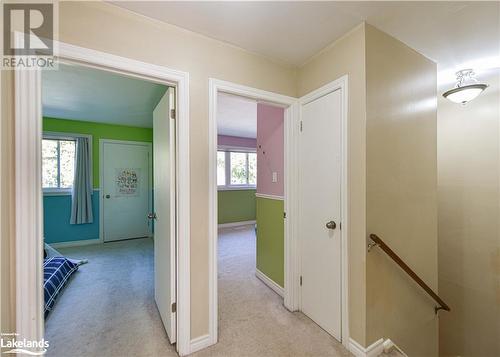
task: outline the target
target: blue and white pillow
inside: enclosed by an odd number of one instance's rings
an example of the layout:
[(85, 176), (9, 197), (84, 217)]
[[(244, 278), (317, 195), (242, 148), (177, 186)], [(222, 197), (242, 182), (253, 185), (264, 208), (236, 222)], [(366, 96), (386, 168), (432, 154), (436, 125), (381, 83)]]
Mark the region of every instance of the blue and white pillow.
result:
[(54, 305), (58, 296), (66, 284), (73, 273), (78, 269), (78, 265), (61, 256), (57, 256), (55, 257), (50, 257), (44, 260), (43, 268), (44, 270), (44, 299), (45, 301), (44, 314), (46, 318)]

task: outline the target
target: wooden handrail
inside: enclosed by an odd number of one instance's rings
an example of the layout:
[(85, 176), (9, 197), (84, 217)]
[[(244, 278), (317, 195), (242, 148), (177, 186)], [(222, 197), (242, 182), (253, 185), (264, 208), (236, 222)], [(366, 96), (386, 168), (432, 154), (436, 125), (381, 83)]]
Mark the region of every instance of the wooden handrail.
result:
[(378, 246), (391, 258), (422, 288), (440, 305), (434, 308), (436, 313), (440, 310), (444, 310), (449, 311), (451, 310), (449, 306), (424, 282), (400, 257), (375, 234), (370, 234), (371, 240), (376, 242), (369, 247), (376, 245)]

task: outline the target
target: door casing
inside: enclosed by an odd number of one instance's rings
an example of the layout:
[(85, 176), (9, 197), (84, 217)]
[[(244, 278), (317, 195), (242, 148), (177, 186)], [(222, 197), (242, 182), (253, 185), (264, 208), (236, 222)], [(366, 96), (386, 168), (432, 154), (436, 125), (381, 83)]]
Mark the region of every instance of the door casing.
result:
[[(284, 253), (284, 306), (291, 311), (300, 310), (300, 258), (298, 230), (298, 220), (293, 218), (298, 212), (298, 184), (297, 180), (298, 172), (298, 139), (300, 124), (300, 109), (302, 105), (341, 87), (343, 93), (342, 130), (343, 145), (342, 160), (343, 173), (342, 178), (343, 196), (342, 215), (343, 219), (342, 242), (342, 253), (343, 257), (342, 270), (342, 315), (348, 317), (348, 271), (347, 266), (348, 260), (347, 242), (348, 226), (347, 177), (348, 138), (347, 93), (348, 77), (346, 75), (298, 99), (234, 83), (213, 78), (209, 78), (209, 228), (209, 333), (203, 344), (198, 345), (197, 350), (217, 343), (218, 318), (217, 244), (217, 187), (216, 166), (217, 144), (217, 95), (221, 92), (237, 95), (285, 107), (285, 144), (284, 201), (286, 216), (285, 222)], [(349, 339), (348, 318), (342, 318), (342, 344), (349, 349)]]
[[(43, 232), (41, 174), (42, 107), (41, 100), (41, 70), (37, 68), (28, 70), (16, 69), (14, 74), (15, 78), (15, 196), (16, 211), (15, 216), (16, 305), (15, 309), (16, 331), (23, 339), (40, 341), (44, 335), (43, 300)], [(189, 73), (176, 70), (57, 41), (53, 41), (57, 52), (57, 61), (77, 64), (114, 72), (163, 84), (176, 88), (176, 113), (178, 124), (176, 128), (176, 148), (178, 160), (176, 165), (177, 219), (177, 277), (173, 277), (177, 283), (177, 341), (176, 348), (181, 356), (191, 354), (190, 317), (190, 168), (189, 143)], [(20, 49), (24, 39), (24, 33), (15, 32), (15, 43)]]

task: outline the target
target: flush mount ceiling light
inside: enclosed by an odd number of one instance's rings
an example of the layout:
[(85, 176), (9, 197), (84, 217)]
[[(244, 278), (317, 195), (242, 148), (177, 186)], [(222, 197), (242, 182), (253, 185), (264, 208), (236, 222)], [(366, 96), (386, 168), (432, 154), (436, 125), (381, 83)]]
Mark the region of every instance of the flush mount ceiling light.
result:
[(475, 74), (472, 69), (465, 69), (460, 71), (456, 72), (457, 79), (457, 83), (455, 88), (449, 90), (443, 93), (443, 98), (444, 97), (455, 103), (465, 104), (475, 98), (485, 90), (488, 86), (488, 85), (480, 83), (474, 78)]

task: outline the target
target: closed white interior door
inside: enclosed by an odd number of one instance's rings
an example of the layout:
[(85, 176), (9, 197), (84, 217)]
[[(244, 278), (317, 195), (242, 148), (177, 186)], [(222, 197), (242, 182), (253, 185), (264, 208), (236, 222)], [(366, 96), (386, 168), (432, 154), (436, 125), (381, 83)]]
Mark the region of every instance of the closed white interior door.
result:
[(169, 116), (174, 102), (174, 90), (169, 88), (154, 110), (153, 115), (153, 147), (154, 169), (154, 213), (156, 217), (154, 225), (154, 260), (155, 282), (155, 300), (167, 334), (171, 343), (176, 342), (176, 315), (172, 305), (176, 302), (176, 255), (175, 184), (175, 120)]
[(339, 224), (341, 216), (341, 91), (337, 90), (302, 106), (302, 130), (300, 134), (300, 176), (299, 180), (300, 204), (299, 232), (301, 245), (301, 310), (326, 331), (339, 340), (341, 339), (341, 237)]
[(111, 241), (149, 236), (151, 234), (150, 223), (147, 218), (151, 201), (151, 176), (150, 172), (151, 158), (151, 143), (111, 141), (103, 141), (101, 143), (101, 155), (103, 215), (102, 229), (104, 241)]

